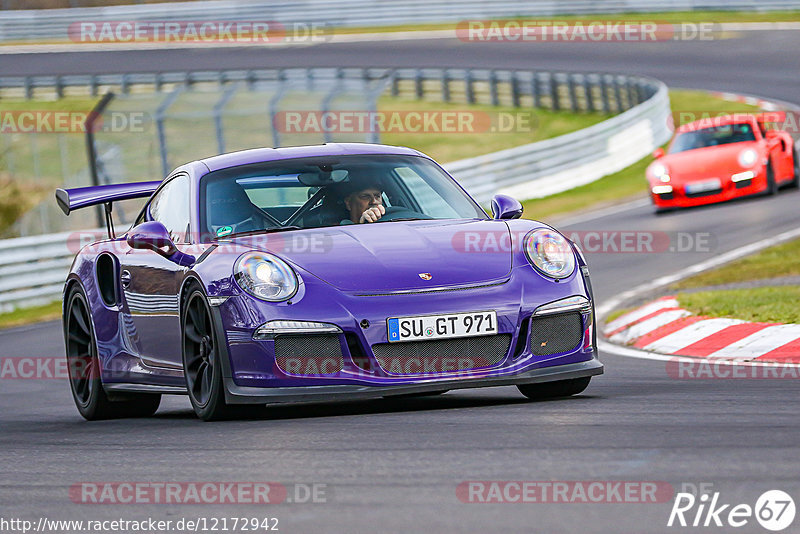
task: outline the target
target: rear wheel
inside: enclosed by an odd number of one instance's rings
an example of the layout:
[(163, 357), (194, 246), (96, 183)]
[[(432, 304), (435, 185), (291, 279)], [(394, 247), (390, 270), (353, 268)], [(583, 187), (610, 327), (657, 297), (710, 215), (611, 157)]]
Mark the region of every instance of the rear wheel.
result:
[(96, 420), (127, 417), (145, 417), (156, 413), (162, 396), (155, 394), (127, 394), (120, 400), (110, 400), (102, 385), (100, 367), (97, 352), (95, 335), (86, 297), (80, 287), (76, 285), (70, 291), (67, 297), (64, 316), (64, 329), (67, 364), (70, 375), (69, 381), (73, 399), (80, 414), (87, 420)]
[(535, 384), (518, 385), (517, 387), (521, 393), (530, 399), (537, 400), (570, 396), (578, 394), (585, 390), (590, 383), (591, 377), (580, 378)]
[(218, 420), (230, 417), (232, 410), (225, 402), (221, 360), (218, 343), (208, 302), (202, 290), (194, 286), (185, 302), (182, 321), (183, 366), (189, 398), (197, 416), (206, 421)]

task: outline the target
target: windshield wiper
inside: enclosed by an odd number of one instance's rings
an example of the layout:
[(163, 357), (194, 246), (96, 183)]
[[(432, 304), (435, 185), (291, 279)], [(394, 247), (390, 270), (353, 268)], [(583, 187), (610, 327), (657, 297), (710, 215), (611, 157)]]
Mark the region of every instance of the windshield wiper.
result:
[(301, 227), (292, 225), (287, 226), (283, 226), (283, 227), (255, 230), (243, 232), (233, 233), (223, 236), (215, 237), (215, 240), (225, 239), (233, 237), (238, 237), (254, 235), (274, 233), (286, 231), (302, 229)]

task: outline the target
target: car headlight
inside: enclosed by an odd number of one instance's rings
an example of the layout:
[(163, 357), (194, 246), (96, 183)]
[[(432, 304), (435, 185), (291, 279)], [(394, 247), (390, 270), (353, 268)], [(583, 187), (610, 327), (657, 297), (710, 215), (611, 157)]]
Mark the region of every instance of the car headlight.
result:
[(758, 155), (756, 151), (752, 149), (746, 149), (739, 154), (738, 159), (739, 164), (743, 167), (748, 168), (753, 166), (758, 160)]
[(554, 230), (548, 229), (538, 229), (527, 234), (524, 240), (524, 248), (527, 259), (536, 270), (548, 277), (558, 279), (568, 277), (574, 272), (576, 263), (573, 250), (566, 238)]
[(298, 288), (298, 277), (288, 264), (279, 258), (270, 254), (254, 252), (249, 252), (239, 257), (234, 268), (234, 277), (239, 286), (245, 291), (256, 298), (272, 302), (278, 302), (286, 300), (294, 296)]
[(661, 163), (654, 163), (651, 167), (651, 171), (653, 175), (657, 178), (661, 178), (667, 176), (668, 178), (668, 171), (665, 165)]

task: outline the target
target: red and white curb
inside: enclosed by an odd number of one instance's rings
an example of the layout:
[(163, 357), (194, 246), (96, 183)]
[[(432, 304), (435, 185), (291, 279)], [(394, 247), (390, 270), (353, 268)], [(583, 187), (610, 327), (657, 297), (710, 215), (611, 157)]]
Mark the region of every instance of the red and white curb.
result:
[(800, 363), (800, 324), (755, 323), (733, 319), (696, 316), (681, 308), (675, 297), (663, 297), (616, 318), (604, 326), (603, 333), (610, 342), (664, 355), (699, 357), (713, 360)]

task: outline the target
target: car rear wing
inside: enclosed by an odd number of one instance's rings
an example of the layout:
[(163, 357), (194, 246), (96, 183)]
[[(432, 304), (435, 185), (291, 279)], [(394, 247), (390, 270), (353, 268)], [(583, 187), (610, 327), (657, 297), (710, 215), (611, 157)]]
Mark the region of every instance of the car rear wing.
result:
[(111, 219), (112, 206), (114, 202), (133, 199), (150, 197), (162, 183), (160, 180), (144, 182), (116, 184), (67, 189), (57, 189), (55, 193), (57, 204), (65, 214), (69, 215), (72, 211), (92, 206), (103, 205), (105, 209), (106, 223), (110, 237), (114, 237), (113, 225)]

